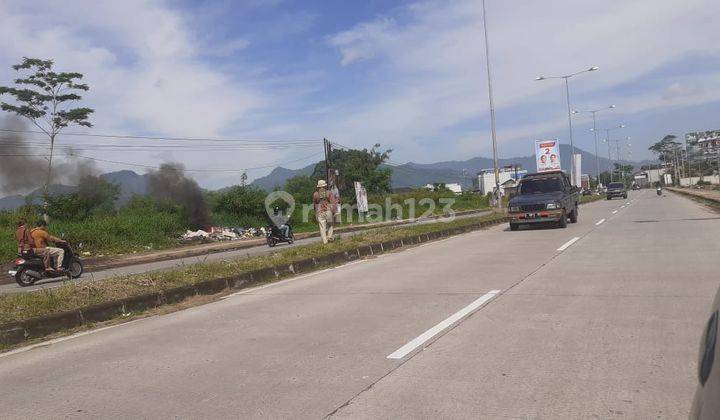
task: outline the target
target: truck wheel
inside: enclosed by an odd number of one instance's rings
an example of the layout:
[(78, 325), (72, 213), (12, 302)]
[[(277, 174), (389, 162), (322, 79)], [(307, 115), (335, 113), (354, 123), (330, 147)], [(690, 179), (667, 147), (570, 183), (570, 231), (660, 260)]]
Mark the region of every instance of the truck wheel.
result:
[(578, 219), (578, 209), (577, 204), (575, 208), (570, 214), (570, 215), (569, 219), (571, 223), (577, 223)]
[(517, 231), (519, 228), (519, 224), (514, 223), (510, 223), (510, 230), (513, 231)]
[(566, 228), (567, 226), (567, 218), (565, 214), (563, 212), (563, 214), (558, 222), (558, 227), (561, 228)]

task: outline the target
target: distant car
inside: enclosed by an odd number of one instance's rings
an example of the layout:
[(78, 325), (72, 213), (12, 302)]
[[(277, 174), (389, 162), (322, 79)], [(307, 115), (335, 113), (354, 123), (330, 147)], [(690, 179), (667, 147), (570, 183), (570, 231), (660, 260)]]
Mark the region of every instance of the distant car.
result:
[(714, 299), (711, 313), (702, 333), (699, 353), (698, 368), (698, 382), (690, 416), (691, 419), (720, 419), (720, 345), (718, 341), (720, 319), (720, 289)]
[(618, 182), (608, 183), (606, 194), (607, 200), (610, 200), (615, 197), (621, 197), (627, 200), (627, 190), (624, 183)]
[(568, 175), (560, 171), (528, 174), (521, 180), (517, 188), (516, 195), (509, 200), (508, 207), (510, 229), (515, 232), (521, 225), (547, 222), (553, 222), (562, 228), (566, 228), (568, 221), (575, 224), (578, 219), (578, 189), (572, 186)]

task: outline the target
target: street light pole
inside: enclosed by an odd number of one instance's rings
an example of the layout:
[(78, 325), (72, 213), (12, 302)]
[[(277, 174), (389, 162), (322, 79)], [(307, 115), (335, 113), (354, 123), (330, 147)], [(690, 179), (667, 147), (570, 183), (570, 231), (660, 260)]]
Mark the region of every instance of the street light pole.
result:
[(610, 143), (609, 134), (610, 129), (606, 129), (606, 140), (608, 147), (608, 171), (610, 175), (610, 182), (613, 182), (613, 172), (614, 172), (611, 167), (612, 163), (611, 154), (611, 147)]
[(611, 163), (611, 159), (610, 142), (609, 132), (612, 130), (624, 128), (625, 127), (624, 123), (614, 127), (609, 128), (605, 128), (606, 134), (606, 139), (605, 141), (608, 145), (608, 172), (610, 173), (610, 177), (611, 183), (613, 180), (613, 172), (610, 167)]
[(483, 14), (483, 21), (486, 61), (487, 74), (488, 92), (490, 112), (492, 145), (493, 151), (494, 177), (495, 181), (495, 196), (498, 208), (502, 208), (502, 201), (500, 198), (500, 186), (497, 149), (495, 111), (492, 88), (491, 68), (487, 24), (485, 0), (482, 1)]
[(575, 151), (573, 138), (573, 134), (571, 112), (570, 101), (569, 86), (569, 82), (568, 80), (570, 76), (564, 77), (566, 88), (566, 97), (567, 111), (570, 141), (571, 147), (571, 185), (577, 185), (575, 166)]
[(587, 72), (595, 71), (599, 69), (596, 65), (591, 68), (570, 74), (559, 76), (538, 76), (535, 80), (540, 81), (548, 79), (557, 79), (561, 78), (565, 80), (566, 88), (566, 98), (568, 118), (569, 134), (571, 149), (571, 178), (572, 184), (576, 186), (578, 180), (575, 179), (575, 151), (573, 137), (571, 114), (569, 87), (569, 79), (574, 76)]
[(580, 111), (574, 109), (573, 114), (584, 113), (591, 113), (593, 120), (593, 129), (595, 145), (596, 171), (596, 177), (598, 184), (598, 189), (600, 186), (600, 178), (599, 161), (598, 138), (596, 122), (596, 114), (601, 111), (615, 108), (615, 105), (611, 105), (607, 107), (594, 110)]

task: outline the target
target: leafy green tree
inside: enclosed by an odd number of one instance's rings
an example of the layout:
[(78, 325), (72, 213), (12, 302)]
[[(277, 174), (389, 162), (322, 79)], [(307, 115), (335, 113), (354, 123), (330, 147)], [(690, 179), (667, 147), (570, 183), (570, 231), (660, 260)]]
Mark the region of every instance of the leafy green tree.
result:
[(265, 212), (264, 201), (267, 194), (261, 189), (252, 185), (240, 186), (236, 186), (221, 192), (216, 192), (209, 194), (208, 199), (212, 211), (216, 213), (224, 213), (239, 216), (250, 216), (260, 218), (265, 217)]
[(83, 107), (71, 108), (67, 103), (83, 99), (77, 92), (89, 90), (89, 85), (78, 82), (84, 75), (74, 72), (53, 72), (53, 61), (25, 57), (21, 63), (11, 67), (17, 72), (26, 71), (30, 73), (14, 80), (15, 87), (0, 86), (0, 95), (7, 94), (14, 98), (14, 103), (0, 102), (0, 109), (12, 113), (29, 120), (49, 138), (50, 144), (47, 175), (44, 190), (46, 196), (52, 179), (52, 162), (56, 137), (62, 129), (71, 125), (90, 127), (89, 116), (95, 110)]
[(675, 141), (677, 137), (673, 135), (666, 135), (659, 141), (650, 146), (648, 149), (658, 156), (661, 161), (665, 162), (672, 162), (676, 153), (680, 150), (680, 143)]
[(605, 186), (611, 182), (611, 176), (610, 172), (606, 171), (600, 173), (600, 182)]
[[(387, 161), (392, 150), (380, 151), (380, 144), (375, 144), (371, 149), (353, 150), (332, 149), (329, 157), (331, 169), (338, 169), (340, 174), (337, 183), (341, 196), (354, 197), (354, 182), (358, 181), (363, 183), (368, 194), (380, 194), (390, 192), (391, 188), (391, 182), (392, 170), (388, 168), (381, 168), (382, 164)], [(312, 177), (316, 179), (324, 179), (326, 172), (325, 162), (323, 160), (315, 166)]]
[(312, 195), (315, 190), (317, 183), (317, 179), (311, 176), (305, 175), (300, 175), (288, 179), (285, 184), (284, 190), (292, 195), (296, 202), (297, 203), (311, 203), (312, 199)]
[(624, 165), (616, 162), (616, 163), (612, 164), (615, 166), (613, 171), (616, 175), (616, 179), (623, 182), (628, 175), (633, 173), (634, 169), (634, 165)]
[(47, 195), (46, 200), (47, 206), (46, 210), (51, 217), (66, 220), (74, 220), (79, 221), (84, 220), (93, 215), (102, 215), (113, 214), (115, 210), (114, 204), (120, 192), (120, 187), (116, 184), (109, 182), (103, 178), (92, 176), (87, 176), (82, 178), (79, 184), (78, 191), (70, 194)]

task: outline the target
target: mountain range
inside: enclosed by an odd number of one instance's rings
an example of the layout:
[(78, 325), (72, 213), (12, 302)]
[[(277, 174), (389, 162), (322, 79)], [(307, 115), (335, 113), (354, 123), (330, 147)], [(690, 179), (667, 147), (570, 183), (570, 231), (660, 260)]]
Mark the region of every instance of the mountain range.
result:
[[(392, 179), (392, 188), (418, 187), (433, 183), (460, 183), (465, 188), (472, 188), (475, 176), (479, 171), (493, 168), (493, 159), (482, 157), (476, 157), (461, 161), (457, 160), (424, 164), (411, 162), (400, 165), (382, 165), (393, 170)], [(120, 195), (117, 201), (118, 206), (124, 205), (135, 195), (144, 195), (148, 194), (147, 175), (138, 174), (129, 169), (104, 174), (100, 176), (120, 186)], [(276, 168), (267, 175), (256, 179), (250, 184), (267, 191), (283, 186), (287, 180), (295, 176), (312, 174), (315, 163), (299, 169)], [(42, 191), (38, 189), (26, 195), (12, 195), (0, 199), (0, 210), (18, 208), (28, 200), (39, 203)], [(516, 165), (531, 172), (535, 170), (535, 157), (531, 155), (522, 157), (498, 159), (499, 167)], [(595, 173), (595, 155), (577, 148), (575, 152), (582, 155), (583, 173)], [(563, 168), (570, 168), (570, 145), (560, 144), (561, 164)], [(69, 193), (75, 191), (76, 187), (64, 185), (53, 185), (50, 193)], [(651, 161), (632, 162), (624, 160), (620, 163), (632, 165), (637, 168), (655, 163)], [(606, 170), (609, 163), (608, 158), (598, 158), (601, 172)]]
[[(392, 179), (392, 188), (418, 187), (433, 183), (459, 183), (465, 188), (471, 188), (476, 174), (482, 170), (493, 168), (493, 159), (484, 157), (476, 157), (466, 160), (455, 160), (424, 164), (411, 162), (400, 165), (383, 165), (393, 170)], [(293, 170), (280, 167), (276, 168), (269, 174), (255, 180), (252, 184), (269, 191), (277, 187), (282, 187), (289, 178), (300, 175), (308, 175), (312, 173), (315, 163), (300, 169)], [(502, 167), (513, 165), (532, 172), (536, 170), (536, 161), (533, 155), (519, 157), (498, 159), (498, 165)], [(581, 155), (582, 172), (595, 175), (596, 167), (595, 154), (576, 148), (575, 153)], [(571, 146), (566, 144), (560, 144), (561, 166), (564, 168), (570, 168)], [(634, 166), (637, 170), (642, 166), (650, 165), (656, 162), (646, 160), (637, 162), (623, 160), (619, 163)], [(600, 172), (607, 170), (610, 162), (607, 158), (598, 157)]]

